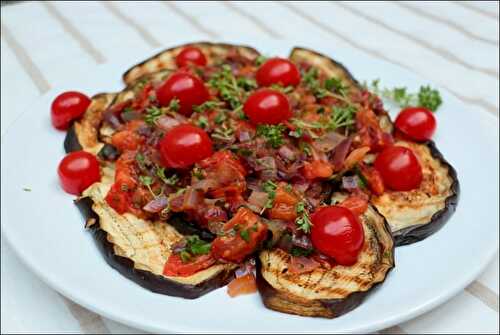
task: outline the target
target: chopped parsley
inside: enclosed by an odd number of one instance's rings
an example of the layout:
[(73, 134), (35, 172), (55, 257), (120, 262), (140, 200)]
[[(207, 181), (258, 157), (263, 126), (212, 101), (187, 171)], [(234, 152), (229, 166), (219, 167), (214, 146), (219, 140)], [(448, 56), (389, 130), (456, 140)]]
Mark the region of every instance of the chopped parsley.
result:
[(294, 91), (294, 87), (293, 86), (289, 86), (283, 87), (282, 85), (276, 84), (272, 84), (270, 87), (270, 88), (281, 92), (285, 94), (292, 93), (290, 92)]
[(192, 176), (198, 179), (199, 180), (201, 180), (205, 178), (203, 174), (203, 171), (198, 167), (194, 167), (192, 171)]
[(258, 87), (256, 82), (254, 79), (243, 77), (241, 77), (237, 79), (237, 85), (247, 91), (254, 89)]
[(211, 137), (225, 142), (230, 142), (233, 138), (234, 130), (226, 124), (225, 123), (220, 126), (214, 129), (213, 134), (212, 132)]
[(267, 144), (268, 144), (274, 148), (277, 148), (283, 144), (283, 134), (286, 128), (283, 124), (274, 125), (270, 125), (266, 124), (264, 125), (258, 125), (257, 130), (257, 135), (262, 136), (266, 139)]
[(227, 116), (224, 112), (220, 111), (216, 116), (214, 120), (215, 123), (219, 125), (223, 123), (226, 119), (227, 121)]
[(305, 208), (305, 204), (302, 200), (301, 202), (297, 203), (296, 208), (297, 217), (295, 221), (295, 223), (299, 230), (303, 230), (305, 233), (309, 233), (311, 229), (312, 223), (310, 220), (309, 214)]
[(205, 241), (200, 239), (197, 235), (190, 235), (186, 237), (186, 244), (184, 248), (179, 252), (180, 257), (183, 262), (188, 262), (194, 256), (202, 255), (210, 253), (211, 248), (211, 243)]
[(135, 159), (140, 169), (143, 170), (145, 169), (145, 158), (143, 154), (139, 152), (138, 152), (135, 157)]
[(155, 106), (154, 106), (146, 109), (145, 122), (149, 125), (153, 125), (157, 121), (159, 117), (163, 115), (163, 111), (159, 108)]
[(242, 89), (238, 84), (238, 82), (233, 74), (230, 66), (226, 64), (222, 66), (222, 70), (214, 75), (208, 82), (211, 87), (218, 90), (221, 98), (228, 103), (232, 109), (235, 109), (242, 105), (242, 100), (244, 91)]
[(343, 96), (346, 96), (348, 91), (348, 87), (342, 83), (342, 80), (338, 78), (332, 77), (326, 80), (325, 81), (324, 86), (326, 90), (336, 92)]
[(153, 183), (153, 178), (149, 176), (139, 176), (139, 180), (143, 185), (148, 186), (152, 185)]
[(420, 107), (424, 107), (429, 109), (432, 111), (436, 111), (442, 103), (442, 100), (439, 91), (433, 89), (428, 85), (426, 86), (421, 86), (417, 96), (418, 100), (418, 104)]
[(248, 230), (246, 228), (245, 230), (241, 230), (240, 233), (240, 237), (247, 243), (251, 242), (250, 241), (250, 234)]
[(263, 208), (264, 211), (267, 208), (272, 208), (276, 194), (277, 184), (269, 180), (267, 180), (263, 185), (263, 191), (267, 193), (268, 197), (268, 198)]
[(177, 112), (180, 108), (180, 103), (178, 99), (176, 98), (175, 98), (171, 100), (169, 104), (168, 109), (174, 112)]
[(208, 119), (204, 116), (200, 116), (196, 122), (196, 125), (201, 128), (206, 129), (204, 128), (208, 127), (209, 123)]
[(357, 110), (354, 106), (350, 106), (342, 107), (336, 106), (332, 108), (332, 115), (331, 115), (327, 126), (329, 130), (334, 130), (342, 127), (346, 127), (355, 123), (354, 118)]
[(156, 171), (156, 175), (166, 184), (171, 186), (175, 186), (178, 182), (179, 181), (179, 177), (175, 174), (169, 177), (166, 177), (165, 172), (165, 168), (161, 167), (157, 167)]

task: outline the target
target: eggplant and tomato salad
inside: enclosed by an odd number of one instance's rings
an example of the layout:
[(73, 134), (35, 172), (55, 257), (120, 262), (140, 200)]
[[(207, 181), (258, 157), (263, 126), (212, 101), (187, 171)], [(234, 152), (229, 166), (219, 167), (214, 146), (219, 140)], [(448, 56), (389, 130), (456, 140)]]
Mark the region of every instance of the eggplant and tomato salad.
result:
[(78, 196), (76, 202), (108, 263), (128, 278), (155, 292), (187, 298), (195, 298), (227, 284), (230, 296), (259, 291), (265, 306), (278, 311), (308, 316), (335, 317), (354, 309), (374, 287), (381, 284), (394, 266), (394, 247), (419, 241), (438, 230), (454, 210), (458, 197), (458, 181), (454, 170), (437, 150), (431, 138), (437, 127), (433, 112), (441, 102), (438, 92), (424, 86), (417, 95), (398, 92), (397, 97), (407, 103), (393, 124), (384, 107), (377, 87), (362, 86), (340, 63), (311, 50), (295, 47), (288, 58), (266, 58), (251, 47), (201, 42), (168, 49), (133, 67), (124, 74), (125, 89), (117, 93), (103, 93), (90, 98), (78, 92), (66, 92), (57, 97), (52, 106), (53, 125), (59, 129), (69, 129), (65, 141), (66, 157), (61, 161), (58, 172), (63, 189)]

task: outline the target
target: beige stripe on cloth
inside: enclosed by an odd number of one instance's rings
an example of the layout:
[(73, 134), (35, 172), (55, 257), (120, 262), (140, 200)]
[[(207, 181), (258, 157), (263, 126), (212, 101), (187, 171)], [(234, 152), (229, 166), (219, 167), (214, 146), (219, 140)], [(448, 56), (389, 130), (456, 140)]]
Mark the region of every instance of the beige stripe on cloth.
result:
[(102, 5), (113, 14), (113, 15), (126, 24), (130, 26), (137, 31), (137, 32), (147, 44), (154, 48), (161, 46), (161, 44), (158, 40), (139, 24), (134, 20), (130, 17), (126, 15), (120, 10), (116, 7), (114, 3), (109, 1), (101, 1)]
[(492, 290), (478, 281), (473, 281), (465, 290), (476, 297), (489, 307), (499, 313), (499, 296)]
[[(296, 15), (318, 27), (324, 31), (340, 39), (355, 48), (363, 51), (375, 57), (404, 68), (415, 73), (420, 74), (410, 67), (394, 59), (389, 58), (378, 50), (369, 48), (364, 46), (342, 34), (310, 15), (301, 10), (298, 9), (289, 2), (276, 2), (285, 7)], [(493, 115), (498, 116), (498, 108), (494, 105), (485, 100), (476, 98), (465, 97), (459, 93), (451, 89), (445, 85), (441, 84), (444, 87), (451, 93), (459, 99), (468, 104), (475, 105), (480, 107), (488, 111)]]
[(191, 25), (199, 31), (213, 38), (218, 38), (219, 34), (202, 25), (194, 16), (192, 16), (181, 9), (176, 5), (172, 2), (168, 1), (167, 2), (163, 1), (160, 2), (163, 4), (173, 11), (173, 12), (181, 17)]
[(31, 79), (41, 94), (46, 92), (50, 89), (50, 85), (42, 73), (37, 66), (36, 66), (27, 52), (16, 40), (8, 28), (1, 22), (1, 35), (4, 37), (7, 44), (13, 52), (15, 54), (16, 58), (22, 67)]
[(451, 52), (442, 48), (436, 47), (424, 40), (416, 37), (408, 33), (399, 30), (391, 26), (380, 20), (366, 14), (342, 2), (334, 2), (333, 4), (341, 7), (355, 15), (359, 16), (366, 20), (383, 28), (407, 39), (437, 54), (451, 62), (458, 64), (470, 70), (480, 72), (498, 80), (500, 74), (493, 69), (486, 68), (470, 64), (456, 56)]
[(250, 21), (262, 31), (266, 33), (270, 36), (274, 38), (282, 38), (283, 36), (269, 27), (269, 26), (263, 23), (260, 19), (253, 15), (236, 6), (232, 3), (229, 1), (222, 1), (222, 4), (232, 11), (245, 18)]
[(443, 24), (454, 30), (459, 32), (468, 37), (472, 39), (492, 45), (498, 47), (499, 42), (495, 40), (482, 37), (468, 30), (456, 23), (441, 16), (436, 15), (421, 9), (421, 8), (402, 2), (391, 2), (419, 16), (424, 17), (437, 23)]
[(77, 321), (83, 334), (110, 334), (109, 330), (104, 323), (100, 316), (94, 313), (75, 303), (61, 295), (61, 297), (70, 312)]
[(81, 34), (79, 30), (66, 18), (56, 9), (56, 7), (49, 2), (44, 1), (42, 3), (50, 15), (56, 19), (62, 26), (64, 30), (69, 34), (78, 42), (82, 49), (86, 52), (99, 64), (103, 64), (106, 60), (99, 50), (97, 50), (87, 38)]
[(495, 19), (498, 21), (499, 17), (498, 14), (496, 14), (475, 6), (471, 4), (467, 3), (463, 1), (452, 1), (456, 4), (462, 6), (462, 7), (480, 14), (490, 18)]

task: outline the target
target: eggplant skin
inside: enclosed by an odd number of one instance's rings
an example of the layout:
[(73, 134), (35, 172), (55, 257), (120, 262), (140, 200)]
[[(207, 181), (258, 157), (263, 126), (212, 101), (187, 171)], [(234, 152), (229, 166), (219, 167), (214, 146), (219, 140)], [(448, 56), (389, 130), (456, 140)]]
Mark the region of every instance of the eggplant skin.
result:
[(392, 233), (397, 247), (398, 246), (408, 245), (422, 240), (433, 234), (443, 227), (455, 211), (458, 204), (460, 193), (460, 185), (458, 179), (456, 170), (448, 162), (437, 148), (434, 142), (430, 140), (425, 143), (429, 149), (432, 156), (438, 160), (448, 168), (448, 174), (452, 180), (451, 191), (452, 194), (446, 198), (444, 208), (433, 214), (432, 218), (428, 223), (421, 225), (410, 226)]
[(176, 282), (155, 274), (151, 272), (134, 268), (133, 261), (125, 257), (120, 256), (115, 253), (113, 244), (108, 241), (106, 232), (100, 228), (99, 217), (92, 209), (93, 201), (88, 197), (76, 199), (75, 203), (78, 208), (86, 220), (88, 229), (90, 230), (98, 247), (108, 264), (124, 276), (141, 286), (153, 292), (166, 295), (180, 297), (187, 299), (195, 299), (213, 290), (226, 285), (235, 277), (233, 271), (224, 271), (214, 277), (195, 285), (183, 284)]
[(65, 137), (64, 142), (64, 149), (66, 153), (74, 152), (75, 151), (79, 151), (83, 149), (78, 139), (74, 124), (72, 124), (70, 128), (68, 130)]
[[(163, 50), (156, 54), (141, 62), (136, 64), (128, 69), (121, 77), (125, 84), (129, 85), (143, 75), (160, 70), (165, 68), (174, 69), (176, 68), (175, 64), (166, 64), (162, 58), (168, 58), (167, 56), (173, 57), (177, 50), (181, 50), (187, 46), (196, 46), (196, 47), (212, 49), (219, 48), (226, 49), (235, 48), (246, 51), (246, 52), (255, 56), (256, 57), (261, 54), (254, 48), (244, 45), (240, 45), (224, 43), (217, 43), (202, 41), (197, 42), (192, 42), (176, 46)], [(153, 67), (149, 69), (144, 69), (148, 66)]]

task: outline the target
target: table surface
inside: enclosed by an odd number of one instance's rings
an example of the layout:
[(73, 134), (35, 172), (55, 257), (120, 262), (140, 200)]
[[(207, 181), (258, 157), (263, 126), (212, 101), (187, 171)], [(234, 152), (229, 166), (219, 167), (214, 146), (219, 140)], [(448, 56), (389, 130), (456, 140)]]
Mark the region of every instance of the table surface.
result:
[[(51, 88), (66, 82), (70, 73), (108, 62), (132, 49), (136, 52), (147, 54), (151, 49), (178, 44), (184, 38), (202, 40), (243, 36), (293, 39), (299, 42), (313, 35), (341, 48), (350, 48), (404, 67), (437, 83), (451, 92), (470, 110), (472, 123), (474, 113), (490, 113), (498, 117), (499, 103), (499, 6), (497, 1), (433, 2), (306, 2), (197, 2), (50, 2), (21, 2), (1, 7), (1, 135), (27, 109), (30, 103)], [(47, 286), (26, 268), (2, 237), (1, 242), (1, 333), (27, 332), (130, 333), (138, 331), (102, 317), (72, 302)], [(499, 259), (498, 254), (481, 276), (463, 291), (441, 306), (417, 318), (385, 330), (379, 333), (464, 333), (499, 333)]]

